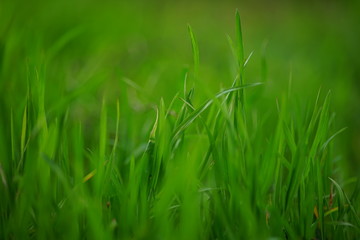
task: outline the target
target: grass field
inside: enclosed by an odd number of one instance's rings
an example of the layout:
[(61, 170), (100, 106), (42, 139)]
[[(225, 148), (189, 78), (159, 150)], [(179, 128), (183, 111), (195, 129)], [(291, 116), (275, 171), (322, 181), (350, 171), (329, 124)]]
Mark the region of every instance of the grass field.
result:
[(260, 3), (227, 1), (102, 1), (56, 1), (33, 0), (29, 2), (0, 0), (0, 239), (360, 239), (360, 83), (360, 48), (360, 4), (354, 1), (290, 2)]

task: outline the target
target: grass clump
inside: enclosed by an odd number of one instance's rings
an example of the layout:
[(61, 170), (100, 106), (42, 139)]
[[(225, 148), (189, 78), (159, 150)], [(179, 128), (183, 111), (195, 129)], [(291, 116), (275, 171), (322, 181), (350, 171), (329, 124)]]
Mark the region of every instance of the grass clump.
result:
[[(2, 95), (1, 104), (0, 193), (0, 238), (5, 239), (173, 239), (304, 239), (355, 239), (360, 237), (360, 229), (358, 187), (349, 194), (338, 181), (334, 168), (337, 160), (333, 152), (333, 139), (345, 129), (334, 129), (334, 115), (331, 110), (331, 93), (319, 92), (314, 102), (295, 97), (289, 89), (270, 104), (263, 96), (266, 86), (266, 62), (262, 59), (261, 83), (245, 81), (246, 65), (251, 57), (245, 58), (239, 12), (236, 16), (236, 41), (229, 40), (235, 58), (236, 72), (232, 85), (224, 88), (216, 95), (209, 94), (203, 104), (196, 104), (196, 88), (188, 88), (190, 81), (201, 85), (200, 58), (199, 48), (193, 29), (189, 26), (194, 59), (193, 71), (186, 70), (182, 80), (185, 88), (168, 103), (162, 98), (155, 108), (156, 116), (151, 124), (145, 125), (145, 131), (136, 127), (130, 111), (126, 106), (130, 102), (121, 96), (116, 101), (108, 100), (106, 93), (101, 99), (101, 109), (90, 109), (97, 114), (76, 115), (80, 110), (76, 99), (89, 99), (89, 94), (111, 75), (105, 69), (99, 70), (75, 90), (67, 92), (50, 107), (45, 100), (52, 94), (59, 94), (53, 89), (50, 93), (48, 78), (57, 68), (47, 69), (62, 46), (74, 33), (69, 33), (59, 40), (48, 53), (41, 53), (41, 43), (37, 42), (26, 54), (26, 71), (16, 76), (25, 79), (20, 90), (26, 94)], [(129, 80), (124, 81), (141, 94), (141, 87)], [(2, 59), (4, 67), (12, 60), (4, 53)], [(2, 78), (12, 75), (3, 67)], [(143, 140), (135, 141), (133, 135)], [(78, 76), (85, 77), (86, 71)], [(351, 179), (348, 184), (358, 181)], [(93, 119), (84, 119), (84, 115)]]

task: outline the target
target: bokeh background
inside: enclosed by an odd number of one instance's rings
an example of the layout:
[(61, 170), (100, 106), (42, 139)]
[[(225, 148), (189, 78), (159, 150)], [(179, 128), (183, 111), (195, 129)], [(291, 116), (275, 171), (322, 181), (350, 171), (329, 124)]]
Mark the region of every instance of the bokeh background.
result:
[[(241, 16), (245, 51), (245, 55), (253, 54), (246, 69), (245, 77), (247, 82), (257, 82), (266, 80), (264, 99), (260, 99), (264, 108), (276, 104), (276, 98), (288, 91), (290, 77), (292, 97), (297, 98), (299, 103), (309, 104), (315, 101), (319, 88), (323, 93), (332, 90), (332, 110), (336, 113), (335, 120), (337, 128), (348, 127), (348, 129), (336, 138), (336, 151), (348, 176), (358, 175), (360, 165), (360, 1), (197, 1), (115, 1), (111, 0), (95, 1), (76, 0), (48, 1), (43, 0), (17, 1), (0, 0), (0, 115), (8, 114), (13, 109), (24, 109), (29, 73), (26, 69), (32, 65), (44, 66), (39, 72), (45, 75), (46, 86), (45, 97), (49, 117), (71, 103), (70, 117), (83, 122), (87, 130), (86, 135), (93, 136), (92, 130), (98, 119), (103, 97), (111, 104), (119, 98), (121, 103), (122, 138), (129, 140), (122, 151), (135, 151), (140, 142), (144, 142), (155, 116), (154, 107), (163, 98), (168, 104), (177, 92), (182, 91), (184, 69), (192, 68), (192, 53), (187, 24), (191, 25), (197, 37), (200, 50), (200, 78), (190, 83), (197, 89), (195, 101), (200, 102), (223, 87), (230, 86), (234, 77), (234, 61), (227, 38), (235, 36), (235, 10), (239, 9)], [(22, 111), (14, 111), (16, 119), (21, 119)], [(267, 67), (266, 77), (263, 76), (262, 65)], [(7, 126), (0, 126), (2, 132), (7, 131)], [(116, 125), (109, 122), (109, 127)]]

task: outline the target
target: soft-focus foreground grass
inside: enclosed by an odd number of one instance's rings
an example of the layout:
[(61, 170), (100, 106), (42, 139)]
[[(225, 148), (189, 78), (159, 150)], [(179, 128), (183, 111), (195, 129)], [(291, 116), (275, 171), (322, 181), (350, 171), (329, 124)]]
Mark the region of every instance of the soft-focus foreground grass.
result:
[[(356, 149), (357, 126), (356, 83), (358, 60), (354, 57), (357, 50), (345, 49), (356, 44), (357, 35), (348, 35), (341, 22), (326, 21), (324, 17), (310, 15), (305, 19), (323, 19), (304, 26), (301, 5), (294, 16), (279, 14), (269, 19), (291, 19), (286, 24), (272, 25), (267, 48), (263, 40), (269, 36), (247, 37), (263, 29), (258, 24), (244, 30), (244, 42), (239, 17), (227, 11), (234, 3), (153, 4), (141, 2), (126, 3), (109, 1), (99, 4), (80, 1), (53, 3), (40, 1), (24, 4), (14, 1), (0, 2), (0, 239), (266, 239), (355, 239), (360, 237), (359, 198), (360, 185), (356, 174), (358, 153)], [(348, 15), (342, 20), (346, 25), (357, 21), (356, 7), (344, 6)], [(255, 22), (256, 12), (241, 10), (247, 20)], [(275, 12), (292, 12), (291, 7), (272, 6)], [(185, 18), (194, 22), (187, 32)], [(293, 64), (284, 64), (283, 58), (293, 58)], [(299, 47), (294, 57), (286, 51)], [(214, 33), (223, 26), (230, 37), (223, 32)], [(288, 30), (293, 21), (299, 29)], [(342, 39), (332, 38), (343, 30)], [(335, 11), (340, 20), (344, 11)], [(335, 117), (334, 108), (340, 111)], [(253, 56), (248, 49), (255, 49)], [(318, 39), (306, 39), (315, 35)]]

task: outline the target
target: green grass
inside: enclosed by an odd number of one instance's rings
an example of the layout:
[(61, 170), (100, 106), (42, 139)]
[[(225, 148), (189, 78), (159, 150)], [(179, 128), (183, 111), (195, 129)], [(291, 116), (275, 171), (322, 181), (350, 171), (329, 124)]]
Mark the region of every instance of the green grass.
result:
[[(232, 60), (213, 77), (223, 76), (214, 82), (208, 79), (212, 75), (204, 70), (212, 68), (202, 64), (202, 50), (197, 37), (198, 28), (188, 26), (188, 39), (186, 46), (193, 56), (192, 65), (183, 67), (180, 63), (173, 64), (159, 63), (156, 55), (146, 54), (147, 62), (140, 64), (143, 52), (141, 41), (120, 65), (132, 69), (127, 71), (112, 62), (122, 58), (124, 45), (114, 46), (114, 39), (124, 41), (123, 35), (104, 30), (104, 37), (93, 33), (106, 26), (92, 21), (97, 19), (88, 14), (79, 26), (68, 26), (79, 21), (71, 16), (81, 10), (79, 6), (68, 19), (62, 16), (57, 27), (67, 29), (61, 36), (42, 19), (53, 19), (50, 13), (36, 12), (29, 24), (38, 29), (21, 30), (25, 22), (20, 15), (0, 15), (0, 94), (0, 239), (355, 239), (360, 238), (360, 183), (356, 175), (349, 174), (340, 156), (346, 155), (346, 148), (337, 147), (336, 140), (348, 131), (347, 126), (339, 126), (332, 105), (333, 91), (323, 88), (312, 89), (315, 94), (297, 92), (293, 83), (293, 71), (286, 81), (286, 87), (274, 92), (272, 79), (277, 77), (270, 74), (267, 48), (260, 49), (259, 70), (255, 79), (251, 77), (252, 52), (247, 56), (239, 12), (236, 11), (233, 25), (235, 38), (228, 37), (228, 51), (221, 52)], [(112, 14), (110, 6), (106, 5), (108, 13), (98, 18), (109, 24)], [(165, 86), (158, 90), (157, 75), (162, 71)], [(176, 74), (168, 75), (161, 68), (173, 70)], [(7, 3), (7, 9), (20, 7)], [(124, 34), (136, 31), (129, 27)], [(57, 5), (50, 5), (55, 14)], [(120, 5), (129, 9), (133, 5)], [(135, 79), (128, 79), (133, 72)], [(175, 94), (166, 88), (177, 90)], [(288, 74), (288, 67), (282, 70)]]

